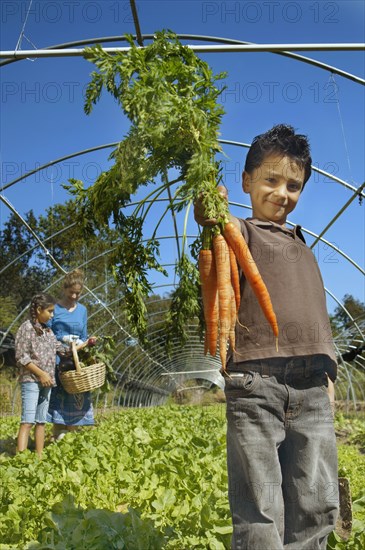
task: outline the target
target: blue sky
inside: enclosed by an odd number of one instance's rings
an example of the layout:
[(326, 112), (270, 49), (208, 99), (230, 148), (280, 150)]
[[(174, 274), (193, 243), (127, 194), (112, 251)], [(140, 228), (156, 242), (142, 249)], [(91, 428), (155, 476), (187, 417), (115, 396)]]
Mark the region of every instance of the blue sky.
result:
[[(232, 53), (200, 54), (216, 72), (227, 71), (228, 75), (222, 82), (227, 88), (220, 98), (225, 110), (221, 130), (221, 139), (250, 143), (253, 137), (277, 123), (287, 122), (310, 138), (314, 165), (356, 186), (364, 181), (364, 87), (340, 76), (333, 76), (320, 69), (273, 53)], [(61, 57), (19, 61), (1, 68), (1, 151), (2, 185), (42, 164), (80, 150), (122, 140), (128, 128), (127, 121), (112, 100), (105, 95), (89, 117), (83, 113), (83, 92), (93, 66), (81, 58)], [(136, 0), (141, 30), (145, 34), (168, 28), (177, 33), (206, 35), (260, 43), (364, 43), (364, 3), (360, 1), (259, 1), (208, 2), (197, 0)], [(32, 49), (82, 39), (135, 33), (129, 1), (99, 1), (33, 0), (20, 49)], [(364, 301), (364, 277), (336, 249), (341, 249), (359, 265), (364, 267), (364, 206), (356, 199), (325, 236), (334, 248), (321, 243), (314, 249), (326, 286), (339, 300), (348, 292)], [(90, 184), (107, 165), (108, 149), (64, 162), (8, 188), (3, 194), (22, 215), (31, 209), (38, 215), (51, 205), (66, 200), (68, 196), (61, 186), (71, 177), (77, 177)], [(289, 219), (318, 234), (351, 196), (351, 191), (325, 177), (314, 174), (308, 183), (297, 208)], [(30, 2), (3, 0), (1, 4), (1, 50), (15, 50)], [(231, 201), (249, 205), (247, 197), (243, 195), (240, 180), (246, 149), (225, 145), (224, 176)], [(298, 52), (364, 78), (364, 52)], [(161, 247), (164, 261), (172, 261), (176, 253), (173, 241)], [(167, 222), (160, 229), (160, 235), (173, 235), (172, 224)], [(4, 223), (10, 212), (0, 202), (0, 222)], [(247, 209), (233, 207), (234, 213), (247, 217), (251, 212)], [(188, 232), (195, 235), (197, 229), (190, 213)], [(337, 303), (329, 296), (328, 307), (332, 311)], [(311, 243), (313, 239), (309, 234), (306, 242)]]

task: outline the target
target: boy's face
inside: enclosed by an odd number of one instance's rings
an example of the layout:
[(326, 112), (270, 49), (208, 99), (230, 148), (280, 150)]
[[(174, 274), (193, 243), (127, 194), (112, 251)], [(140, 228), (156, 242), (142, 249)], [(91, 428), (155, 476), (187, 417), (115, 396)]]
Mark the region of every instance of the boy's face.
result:
[(244, 192), (250, 194), (253, 211), (253, 217), (261, 220), (274, 222), (279, 224), (284, 225), (288, 214), (293, 211), (298, 201), (304, 181), (304, 168), (300, 168), (294, 160), (287, 156), (282, 156), (278, 154), (273, 154), (265, 157), (263, 163), (250, 174), (244, 172), (242, 178)]

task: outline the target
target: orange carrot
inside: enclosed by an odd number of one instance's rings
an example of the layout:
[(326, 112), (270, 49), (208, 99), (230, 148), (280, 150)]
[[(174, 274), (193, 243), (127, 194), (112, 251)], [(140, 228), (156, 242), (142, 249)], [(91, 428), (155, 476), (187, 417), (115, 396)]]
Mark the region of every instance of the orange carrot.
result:
[(256, 264), (252, 257), (251, 253), (243, 236), (239, 230), (232, 222), (228, 222), (224, 227), (223, 234), (225, 238), (233, 250), (237, 260), (247, 280), (251, 286), (259, 302), (263, 312), (271, 327), (276, 338), (276, 346), (278, 349), (278, 337), (279, 333), (277, 320), (267, 288), (259, 272)]
[(204, 349), (205, 354), (209, 352), (212, 356), (216, 355), (217, 342), (218, 336), (218, 301), (217, 280), (215, 260), (212, 250), (201, 249), (199, 253), (198, 264), (199, 269), (202, 293), (204, 316), (206, 327)]
[(213, 247), (216, 265), (219, 309), (219, 338), (220, 356), (223, 370), (226, 369), (227, 343), (231, 322), (231, 280), (229, 254), (227, 243), (224, 237), (220, 234), (213, 237)]
[(239, 272), (238, 270), (237, 261), (234, 253), (232, 248), (228, 243), (229, 255), (230, 259), (231, 277), (231, 282), (234, 294), (234, 298), (236, 306), (236, 313), (238, 314), (241, 299), (240, 290)]

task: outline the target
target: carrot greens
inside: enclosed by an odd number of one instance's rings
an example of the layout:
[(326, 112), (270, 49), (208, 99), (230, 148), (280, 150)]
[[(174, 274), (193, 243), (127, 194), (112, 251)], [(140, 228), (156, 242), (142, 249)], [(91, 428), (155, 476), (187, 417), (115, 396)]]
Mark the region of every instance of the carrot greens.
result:
[[(157, 32), (152, 43), (143, 48), (136, 47), (131, 36), (127, 37), (130, 47), (128, 51), (111, 54), (103, 50), (100, 45), (85, 49), (85, 57), (96, 66), (86, 91), (85, 112), (89, 115), (105, 90), (111, 94), (131, 123), (127, 134), (110, 155), (113, 164), (109, 169), (101, 173), (92, 186), (85, 189), (81, 181), (71, 180), (68, 188), (75, 197), (79, 213), (79, 221), (87, 232), (98, 231), (113, 222), (121, 240), (114, 249), (111, 260), (116, 278), (121, 287), (131, 329), (143, 344), (147, 343), (147, 315), (146, 300), (153, 288), (149, 281), (150, 269), (166, 274), (160, 262), (157, 231), (167, 213), (171, 211), (178, 245), (178, 260), (174, 269), (179, 282), (171, 296), (170, 309), (167, 313), (165, 331), (167, 347), (185, 342), (187, 321), (201, 317), (202, 307), (199, 298), (199, 271), (188, 256), (184, 235), (181, 254), (175, 215), (196, 201), (201, 201), (206, 218), (215, 219), (218, 224), (211, 230), (217, 278), (219, 320), (205, 319), (205, 325), (211, 324), (211, 334), (216, 334), (215, 325), (219, 325), (220, 354), (224, 370), (228, 338), (234, 347), (234, 312), (230, 301), (239, 302), (237, 280), (235, 284), (236, 295), (232, 289), (231, 272), (226, 235), (232, 236), (229, 220), (228, 203), (222, 197), (217, 186), (221, 179), (221, 162), (216, 160), (216, 154), (221, 151), (218, 139), (223, 109), (217, 100), (222, 90), (215, 84), (224, 74), (213, 75), (212, 70), (186, 46), (182, 45), (171, 31)], [(248, 279), (277, 337), (278, 329), (270, 298), (255, 265), (245, 267), (248, 262), (242, 251), (242, 235), (229, 242), (247, 278), (247, 273), (255, 275)], [(169, 204), (156, 224), (151, 239), (144, 236), (144, 226), (151, 207), (166, 192)], [(140, 187), (156, 185), (128, 216), (125, 211)], [(204, 347), (215, 355), (216, 344), (212, 341)], [(193, 243), (189, 249), (197, 261), (199, 255), (195, 253), (199, 245)], [(206, 280), (205, 288), (214, 288), (214, 282)], [(209, 311), (215, 311), (213, 294)]]
[[(110, 155), (112, 166), (101, 174), (88, 189), (78, 180), (71, 180), (67, 188), (74, 195), (79, 212), (78, 219), (87, 232), (94, 232), (113, 223), (120, 236), (120, 242), (113, 253), (114, 273), (124, 294), (130, 326), (144, 344), (147, 326), (145, 301), (152, 289), (148, 278), (150, 269), (165, 273), (159, 258), (159, 242), (156, 236), (157, 228), (168, 211), (181, 212), (201, 194), (208, 214), (219, 218), (221, 210), (227, 208), (216, 190), (220, 177), (220, 164), (214, 158), (221, 149), (218, 140), (223, 108), (217, 101), (222, 89), (215, 84), (224, 74), (214, 75), (208, 64), (195, 55), (191, 49), (183, 45), (171, 31), (157, 32), (152, 43), (143, 48), (136, 47), (131, 36), (126, 36), (130, 46), (129, 51), (110, 54), (99, 45), (85, 49), (85, 58), (96, 66), (86, 91), (84, 110), (89, 115), (105, 90), (112, 95), (130, 122), (129, 131)], [(168, 340), (181, 335), (183, 341), (185, 332), (182, 328), (188, 320), (196, 315), (199, 298), (196, 283), (196, 272), (184, 246), (175, 268), (180, 282), (172, 296), (172, 308), (167, 317)], [(172, 200), (159, 220), (151, 239), (146, 239), (143, 234), (144, 224), (151, 206), (165, 191)], [(124, 211), (140, 187), (147, 185), (154, 187), (129, 216)]]

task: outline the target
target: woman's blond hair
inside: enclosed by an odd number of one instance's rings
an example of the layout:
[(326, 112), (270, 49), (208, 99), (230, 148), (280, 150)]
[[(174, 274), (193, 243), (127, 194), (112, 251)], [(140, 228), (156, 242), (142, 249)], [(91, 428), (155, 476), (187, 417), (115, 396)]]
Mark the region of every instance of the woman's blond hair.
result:
[(63, 282), (63, 288), (69, 288), (75, 285), (80, 285), (82, 288), (84, 285), (84, 272), (80, 269), (76, 269), (72, 271), (66, 274), (66, 275)]

